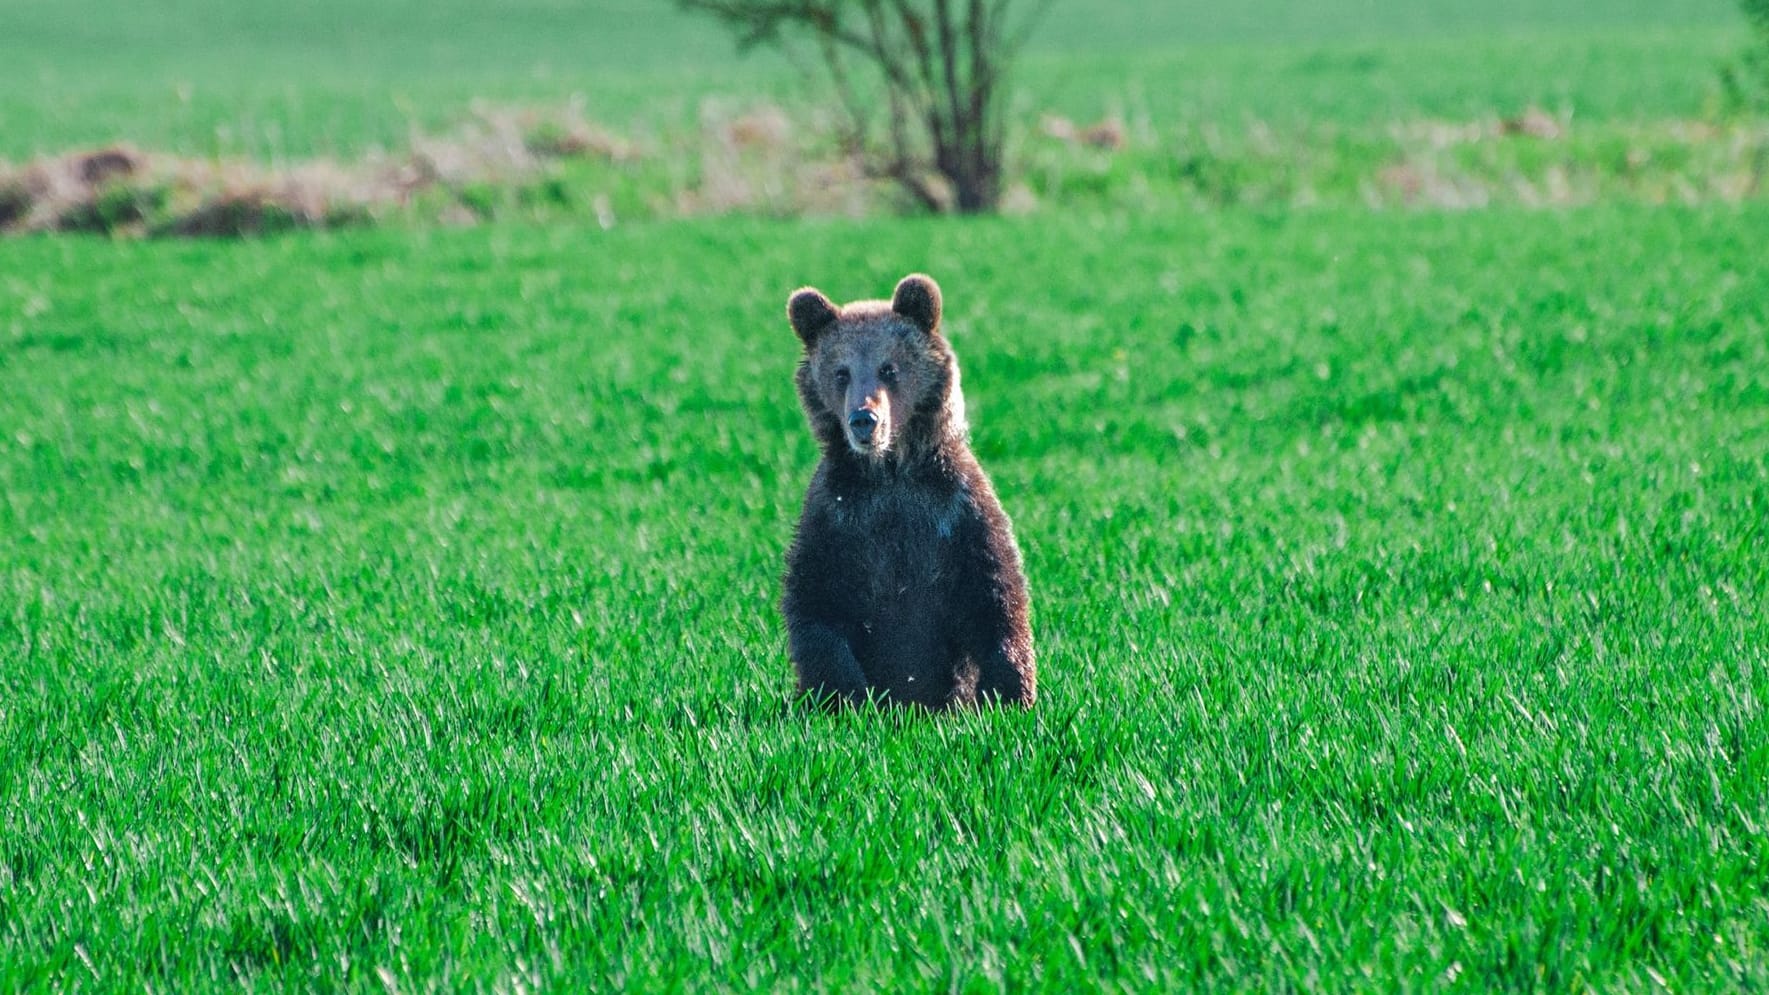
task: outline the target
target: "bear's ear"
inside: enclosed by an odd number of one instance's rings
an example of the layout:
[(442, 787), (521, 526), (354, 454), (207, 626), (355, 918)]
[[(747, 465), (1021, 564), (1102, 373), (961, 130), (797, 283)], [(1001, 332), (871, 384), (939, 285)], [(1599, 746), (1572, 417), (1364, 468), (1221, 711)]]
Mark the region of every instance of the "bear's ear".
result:
[(893, 295), (891, 306), (893, 312), (909, 320), (926, 333), (932, 334), (939, 325), (942, 306), (941, 290), (932, 278), (922, 274), (910, 274), (899, 282)]
[(794, 292), (789, 299), (787, 311), (791, 325), (806, 347), (811, 346), (820, 334), (839, 319), (839, 311), (829, 299), (816, 289), (806, 287)]

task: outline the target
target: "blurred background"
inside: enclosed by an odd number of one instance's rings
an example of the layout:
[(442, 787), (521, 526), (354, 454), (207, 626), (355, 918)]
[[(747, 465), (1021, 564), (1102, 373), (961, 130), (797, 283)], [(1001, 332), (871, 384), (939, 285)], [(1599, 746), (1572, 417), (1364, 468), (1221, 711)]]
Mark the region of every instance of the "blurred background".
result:
[[(0, 39), (0, 223), (14, 229), (77, 227), (166, 232), (363, 223), (388, 216), (463, 224), (495, 217), (629, 219), (719, 213), (806, 215), (952, 209), (957, 197), (936, 174), (926, 123), (914, 112), (893, 132), (878, 61), (848, 46), (843, 90), (835, 86), (812, 19), (791, 20), (739, 53), (761, 4), (672, 3), (667, 0), (292, 4), (9, 0)], [(1000, 4), (1009, 27), (990, 43), (989, 128), (1001, 160), (989, 203), (1010, 212), (1090, 206), (1144, 210), (1176, 205), (1579, 203), (1613, 196), (1648, 201), (1739, 200), (1762, 189), (1765, 45), (1747, 21), (1754, 0), (1607, 0), (1477, 3), (1456, 0), (1209, 3), (1122, 0), (1023, 2)], [(115, 146), (121, 154), (107, 167), (52, 160)], [(911, 182), (892, 159), (903, 146), (931, 184)], [(893, 23), (885, 41), (910, 53), (907, 36)], [(861, 4), (831, 5), (862, 28)]]

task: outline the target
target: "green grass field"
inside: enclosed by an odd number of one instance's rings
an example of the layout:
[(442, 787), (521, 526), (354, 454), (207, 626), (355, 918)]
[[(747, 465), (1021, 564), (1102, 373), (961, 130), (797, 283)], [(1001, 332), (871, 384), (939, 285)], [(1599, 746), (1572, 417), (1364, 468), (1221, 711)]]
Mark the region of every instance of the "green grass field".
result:
[[(706, 224), (599, 233), (553, 230), (373, 234), (222, 246), (46, 240), (14, 245), (1, 308), (8, 659), (1, 670), (0, 983), (186, 986), (200, 978), (275, 988), (390, 972), (404, 988), (555, 980), (895, 988), (1093, 985), (1532, 987), (1759, 986), (1769, 981), (1769, 741), (1765, 741), (1769, 362), (1761, 278), (1743, 267), (1769, 216), (1764, 211), (1269, 217), (833, 225)], [(866, 295), (914, 265), (943, 273), (983, 454), (1019, 527), (1034, 584), (1045, 693), (1035, 715), (817, 717), (786, 706), (789, 676), (773, 604), (782, 552), (813, 455), (788, 385), (796, 344), (780, 317), (780, 290), (815, 272), (840, 296)]]
[[(1574, 210), (1287, 210), (1151, 198), (1014, 218), (779, 221), (745, 216), (648, 223), (390, 227), (240, 241), (131, 241), (54, 234), (0, 243), (0, 990), (1721, 990), (1769, 989), (1769, 289), (1760, 264), (1769, 203), (1677, 207), (1608, 200)], [(456, 114), (472, 96), (560, 101), (576, 89), (626, 123), (692, 118), (708, 94), (802, 100), (778, 62), (737, 60), (715, 31), (669, 16), (636, 30), (638, 4), (526, 4), (493, 18), (463, 4), (305, 5), (282, 20), (211, 1), (143, 6), (15, 0), (0, 35), (0, 156), (122, 138), (199, 154), (358, 149)], [(818, 715), (795, 705), (776, 603), (784, 548), (816, 456), (794, 395), (785, 295), (808, 282), (841, 299), (881, 295), (911, 269), (940, 278), (981, 456), (1017, 525), (1033, 590), (1041, 698), (1032, 713)], [(1026, 63), (1024, 111), (1146, 114), (1164, 129), (1279, 123), (1377, 131), (1400, 119), (1511, 113), (1531, 103), (1618, 122), (1701, 117), (1720, 61), (1743, 43), (1725, 2), (1294, 6), (1270, 0), (1239, 11), (1125, 2), (1059, 9)], [(609, 37), (607, 62), (581, 63), (561, 21)]]

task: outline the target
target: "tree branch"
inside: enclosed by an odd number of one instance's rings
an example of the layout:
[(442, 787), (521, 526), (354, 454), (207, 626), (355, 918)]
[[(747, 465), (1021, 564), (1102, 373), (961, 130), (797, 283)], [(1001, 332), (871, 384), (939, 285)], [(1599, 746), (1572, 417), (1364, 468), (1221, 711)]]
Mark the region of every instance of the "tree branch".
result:
[[(869, 173), (895, 179), (920, 205), (935, 210), (945, 200), (928, 181), (927, 161), (950, 182), (962, 212), (992, 208), (999, 194), (1005, 117), (1000, 106), (1001, 81), (1009, 63), (1054, 0), (677, 0), (678, 6), (715, 17), (734, 30), (742, 47), (770, 44), (784, 47), (807, 38), (821, 56), (837, 98), (849, 123), (851, 144)], [(871, 109), (877, 105), (852, 75), (845, 55), (853, 55), (879, 74), (888, 121), (881, 147), (874, 145)], [(1009, 13), (1029, 4), (1031, 13), (1018, 25), (1010, 24)]]

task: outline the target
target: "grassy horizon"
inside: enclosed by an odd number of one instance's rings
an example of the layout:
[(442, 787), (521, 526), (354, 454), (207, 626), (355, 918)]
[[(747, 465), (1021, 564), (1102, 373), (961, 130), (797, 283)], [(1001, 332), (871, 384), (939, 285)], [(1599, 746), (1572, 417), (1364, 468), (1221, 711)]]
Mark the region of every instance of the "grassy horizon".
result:
[[(261, 161), (318, 156), (355, 157), (461, 121), (475, 101), (558, 106), (577, 97), (593, 121), (654, 138), (694, 129), (704, 100), (777, 102), (799, 111), (827, 103), (805, 98), (801, 76), (768, 51), (740, 58), (716, 26), (659, 0), (572, 4), (535, 0), (514, 6), (317, 3), (275, 12), (230, 4), (157, 2), (118, 7), (106, 0), (59, 3), (31, 0), (15, 4), (0, 42), (0, 157), (19, 159), (117, 140), (184, 155), (239, 156)], [(1736, 56), (1747, 36), (1735, 9), (1723, 0), (1681, 0), (1674, 4), (1514, 4), (1476, 12), (1456, 3), (1301, 6), (1275, 0), (1227, 12), (1213, 5), (1115, 0), (1105, 5), (1057, 4), (1029, 49), (1015, 84), (1017, 113), (1030, 125), (1043, 110), (1081, 114), (1148, 113), (1160, 127), (1201, 118), (1227, 123), (1385, 125), (1399, 119), (1514, 113), (1533, 103), (1606, 118), (1699, 117), (1713, 109), (1720, 65)]]

